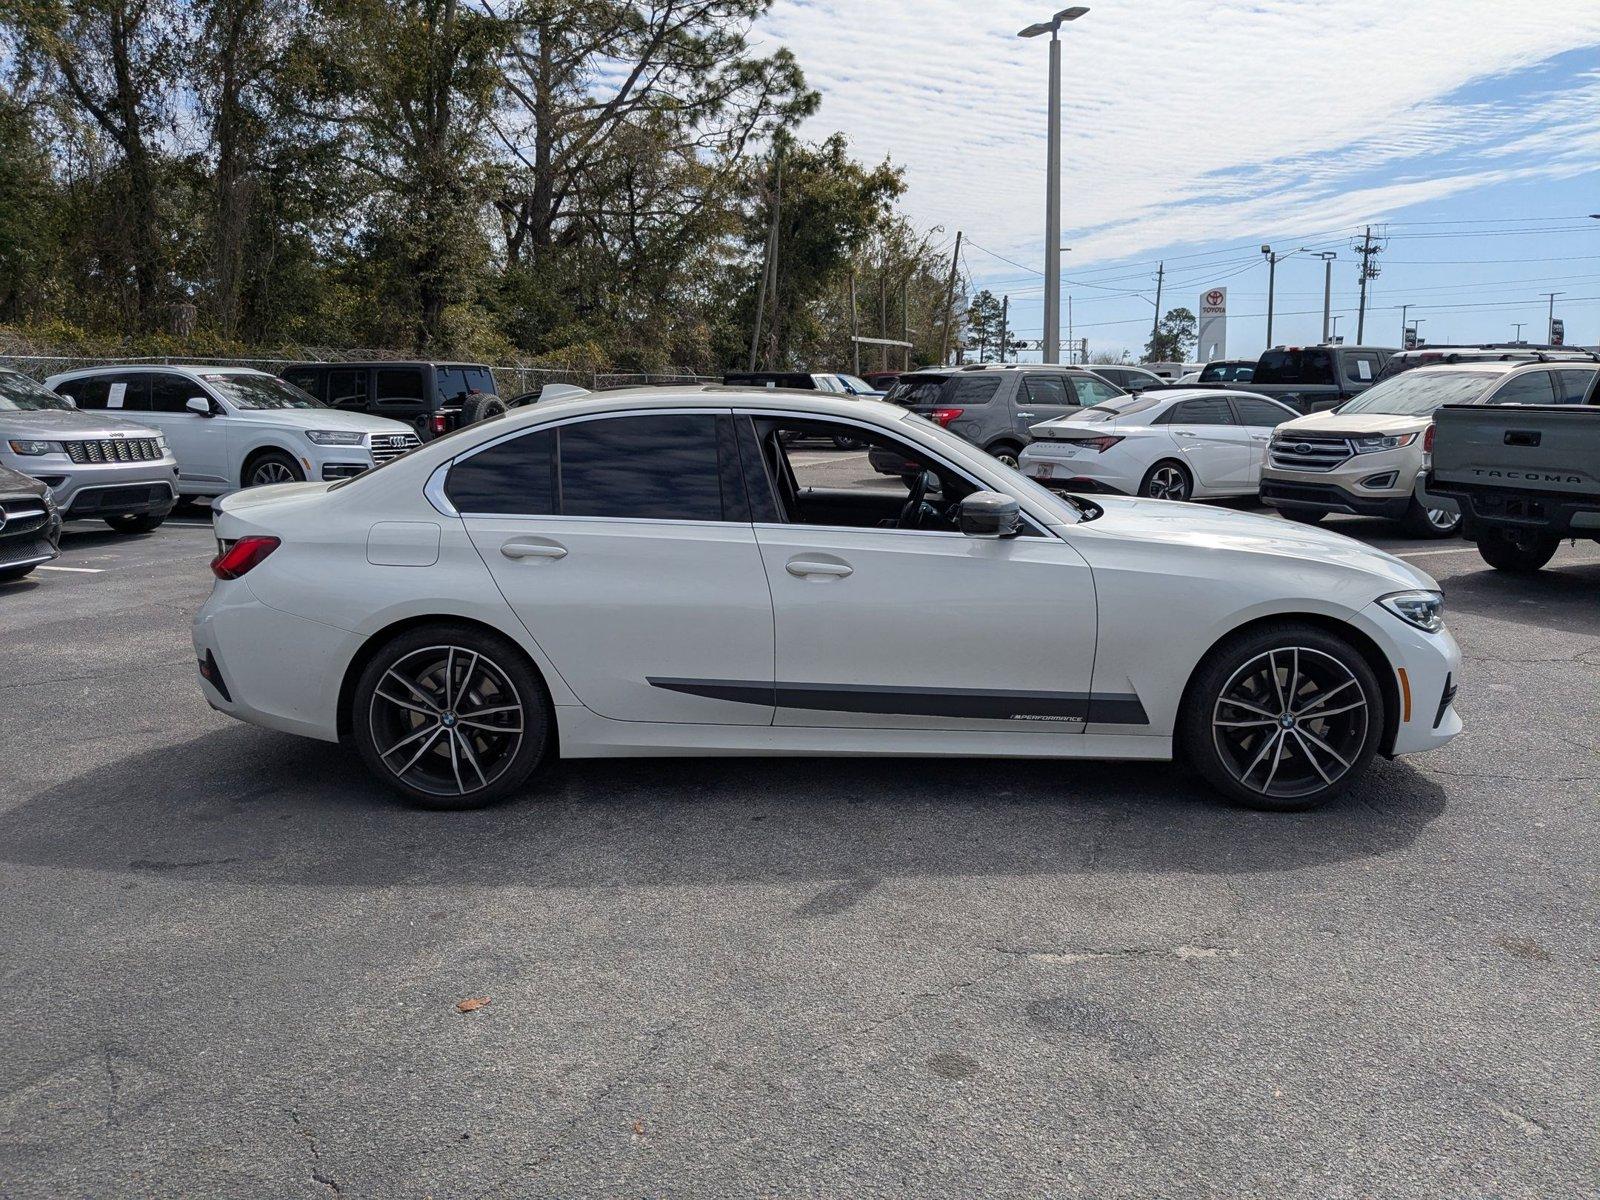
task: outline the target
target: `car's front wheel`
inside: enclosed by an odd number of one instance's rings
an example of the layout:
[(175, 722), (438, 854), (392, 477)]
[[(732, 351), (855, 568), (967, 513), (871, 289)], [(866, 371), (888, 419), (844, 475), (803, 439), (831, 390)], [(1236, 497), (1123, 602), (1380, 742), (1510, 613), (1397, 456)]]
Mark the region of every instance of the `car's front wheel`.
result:
[(1251, 807), (1273, 811), (1298, 811), (1315, 807), (1347, 789), (1369, 765), (1378, 747), (1385, 723), (1384, 696), (1370, 665), (1349, 642), (1314, 626), (1285, 621), (1261, 627), (1224, 643), (1203, 662), (1187, 691), (1178, 724), (1182, 752), (1206, 780), (1229, 798)]
[(351, 729), (363, 759), (371, 770), (418, 805), (435, 809), (468, 809), (490, 804), (519, 789), (544, 760), (551, 719), (542, 683), (524, 655), (511, 641), (475, 626), (441, 623), (412, 629), (382, 646), (364, 668), (354, 692)]
[(1511, 531), (1492, 528), (1484, 530), (1479, 534), (1477, 543), (1481, 558), (1495, 569), (1514, 574), (1534, 574), (1546, 565), (1559, 547), (1560, 539), (1554, 536), (1531, 531)]
[(245, 474), (244, 487), (253, 487), (303, 481), (306, 477), (297, 462), (288, 454), (278, 451), (269, 451), (258, 456), (252, 460)]

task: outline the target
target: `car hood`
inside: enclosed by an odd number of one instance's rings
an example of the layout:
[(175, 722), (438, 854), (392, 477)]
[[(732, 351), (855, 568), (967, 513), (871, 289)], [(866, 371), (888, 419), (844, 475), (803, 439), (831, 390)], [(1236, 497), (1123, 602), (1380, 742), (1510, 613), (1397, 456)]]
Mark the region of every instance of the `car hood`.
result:
[(1284, 438), (1291, 438), (1298, 434), (1310, 434), (1324, 436), (1363, 436), (1417, 432), (1426, 429), (1432, 417), (1427, 416), (1376, 414), (1341, 414), (1330, 410), (1300, 417), (1276, 427), (1276, 432)]
[(1103, 509), (1102, 515), (1083, 527), (1125, 542), (1157, 543), (1197, 550), (1224, 551), (1271, 558), (1291, 566), (1301, 563), (1368, 575), (1387, 591), (1414, 589), (1440, 590), (1432, 577), (1393, 555), (1343, 535), (1277, 518), (1237, 512), (1205, 505), (1136, 498), (1096, 496), (1092, 500)]
[(362, 413), (329, 408), (315, 409), (244, 409), (236, 410), (239, 417), (263, 424), (292, 427), (305, 430), (351, 430), (372, 434), (416, 433), (411, 426), (403, 422)]
[(133, 437), (156, 437), (158, 431), (127, 418), (98, 411), (91, 412), (74, 409), (46, 410), (0, 411), (0, 430), (40, 440), (69, 440), (100, 435), (121, 434)]

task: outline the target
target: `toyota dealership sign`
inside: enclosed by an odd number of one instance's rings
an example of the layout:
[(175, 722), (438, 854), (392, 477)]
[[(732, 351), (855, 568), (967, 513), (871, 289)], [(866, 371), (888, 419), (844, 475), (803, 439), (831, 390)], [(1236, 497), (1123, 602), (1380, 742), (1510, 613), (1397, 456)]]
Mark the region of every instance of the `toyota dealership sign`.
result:
[(1201, 362), (1207, 362), (1226, 357), (1226, 298), (1227, 292), (1225, 288), (1211, 288), (1202, 293), (1199, 306), (1197, 360)]

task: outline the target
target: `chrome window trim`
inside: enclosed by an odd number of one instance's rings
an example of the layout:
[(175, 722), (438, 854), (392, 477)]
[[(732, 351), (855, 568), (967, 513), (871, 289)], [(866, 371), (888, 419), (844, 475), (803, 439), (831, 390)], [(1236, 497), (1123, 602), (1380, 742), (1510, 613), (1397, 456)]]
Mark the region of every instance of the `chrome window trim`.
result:
[(424, 485), (423, 494), (433, 508), (443, 515), (459, 518), (463, 516), (449, 499), (445, 491), (445, 485), (450, 468), (460, 459), (452, 458), (444, 461), (431, 473)]

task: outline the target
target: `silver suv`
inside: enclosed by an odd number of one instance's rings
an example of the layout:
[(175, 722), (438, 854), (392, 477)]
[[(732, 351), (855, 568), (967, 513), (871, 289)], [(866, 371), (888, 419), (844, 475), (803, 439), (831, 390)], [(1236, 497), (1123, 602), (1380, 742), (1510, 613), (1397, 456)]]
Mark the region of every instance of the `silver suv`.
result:
[[(1014, 468), (1022, 449), (1032, 441), (1031, 427), (1126, 394), (1125, 390), (1085, 368), (1040, 364), (988, 363), (950, 368), (923, 369), (902, 375), (884, 399), (922, 415), (972, 442)], [(874, 459), (873, 465), (883, 473), (898, 474), (899, 463), (891, 471)]]
[(63, 518), (100, 518), (119, 533), (143, 533), (159, 527), (176, 502), (177, 464), (160, 432), (110, 412), (93, 414), (77, 410), (69, 398), (53, 393), (19, 372), (0, 368), (0, 464), (45, 482)]

